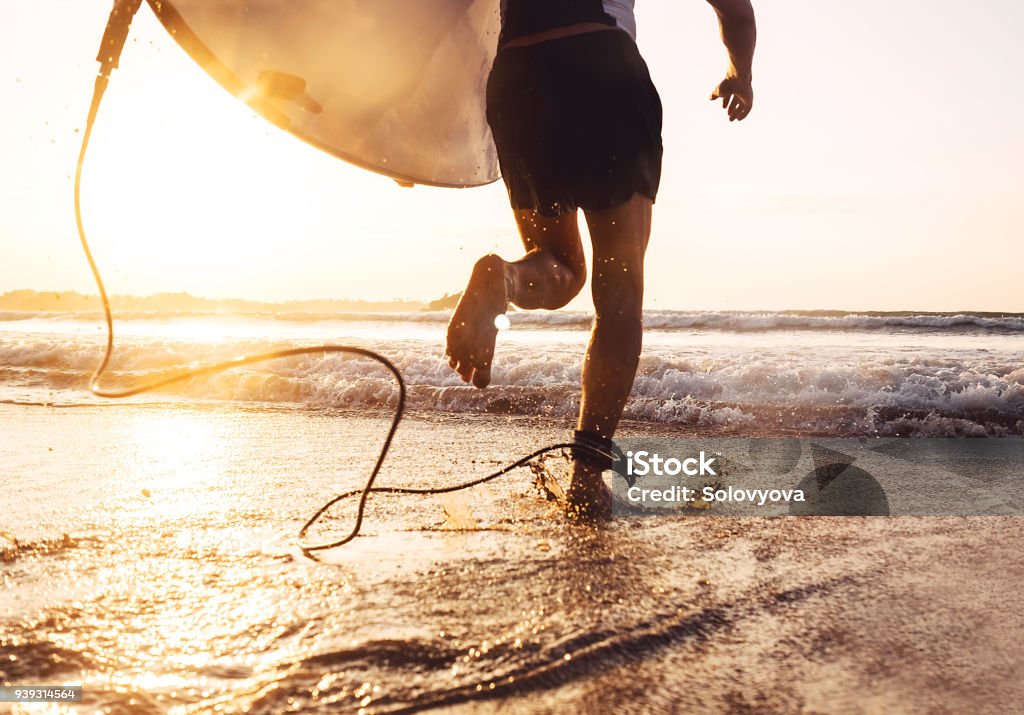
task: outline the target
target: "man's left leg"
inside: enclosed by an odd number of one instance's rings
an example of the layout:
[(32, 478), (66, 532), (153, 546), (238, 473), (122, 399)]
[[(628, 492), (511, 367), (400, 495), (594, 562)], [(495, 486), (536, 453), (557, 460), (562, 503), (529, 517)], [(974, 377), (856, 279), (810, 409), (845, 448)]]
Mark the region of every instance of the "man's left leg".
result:
[(508, 262), (493, 254), (481, 258), (476, 264), (466, 289), (449, 323), (447, 338), (447, 352), (450, 364), (464, 380), (482, 388), (490, 383), (494, 348), (497, 332), (493, 318), (506, 312), (509, 301), (520, 308), (553, 310), (563, 306), (579, 293), (586, 281), (586, 265), (575, 212), (556, 217), (544, 216), (535, 211), (517, 210), (515, 216), (527, 254), (518, 261)]

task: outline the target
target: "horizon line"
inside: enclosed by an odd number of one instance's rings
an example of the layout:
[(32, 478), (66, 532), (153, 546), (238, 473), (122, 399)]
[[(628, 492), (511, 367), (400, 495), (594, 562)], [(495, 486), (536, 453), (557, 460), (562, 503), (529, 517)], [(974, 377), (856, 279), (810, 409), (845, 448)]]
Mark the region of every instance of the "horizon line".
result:
[[(124, 307), (120, 309), (150, 312), (205, 313), (215, 312), (216, 307), (234, 307), (229, 312), (255, 312), (259, 308), (284, 308), (305, 305), (311, 308), (318, 305), (341, 312), (360, 312), (360, 308), (373, 312), (403, 312), (402, 307), (421, 312), (432, 304), (460, 297), (461, 291), (432, 300), (408, 298), (376, 299), (348, 298), (299, 298), (276, 301), (234, 297), (214, 298), (194, 295), (185, 291), (145, 294), (118, 294), (109, 296), (111, 302), (133, 302), (148, 303), (177, 300), (194, 304), (164, 307)], [(0, 311), (10, 312), (75, 313), (102, 312), (99, 295), (72, 290), (13, 289), (0, 293)], [(645, 312), (658, 311), (689, 313), (749, 313), (826, 316), (830, 315), (899, 316), (945, 316), (956, 315), (1024, 317), (1024, 312), (1007, 310), (1002, 311), (961, 309), (951, 310), (915, 310), (911, 309), (871, 310), (851, 308), (790, 308), (786, 309), (740, 308), (699, 309), (693, 308), (659, 308), (653, 305), (644, 307)], [(589, 313), (593, 309), (561, 308), (550, 312)], [(60, 306), (55, 303), (67, 299), (78, 305)], [(95, 306), (83, 306), (82, 301), (97, 302)], [(371, 310), (390, 305), (390, 310)], [(293, 310), (297, 313), (312, 312), (308, 310)]]

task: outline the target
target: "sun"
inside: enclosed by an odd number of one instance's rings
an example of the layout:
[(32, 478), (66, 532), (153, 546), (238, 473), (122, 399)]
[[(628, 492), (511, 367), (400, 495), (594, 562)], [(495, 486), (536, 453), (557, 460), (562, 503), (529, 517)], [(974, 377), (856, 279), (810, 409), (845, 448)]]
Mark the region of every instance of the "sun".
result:
[[(146, 292), (147, 282), (160, 283), (163, 290), (186, 290), (214, 296), (258, 297), (267, 293), (267, 273), (285, 261), (316, 252), (324, 237), (365, 236), (367, 223), (394, 216), (395, 185), (316, 149), (269, 122), (218, 85), (173, 40), (149, 13), (141, 12), (131, 30), (149, 43), (129, 44), (105, 96), (86, 159), (82, 193), (86, 229), (112, 293)], [(345, 244), (346, 265), (357, 266), (371, 257), (373, 246), (362, 240)]]

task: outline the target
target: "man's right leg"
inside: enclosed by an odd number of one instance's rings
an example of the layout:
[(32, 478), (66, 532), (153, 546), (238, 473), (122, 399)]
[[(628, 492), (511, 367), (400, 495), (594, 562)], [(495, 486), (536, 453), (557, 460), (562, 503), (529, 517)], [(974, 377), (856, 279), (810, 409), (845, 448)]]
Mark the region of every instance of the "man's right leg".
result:
[(450, 364), (464, 380), (482, 388), (489, 385), (497, 330), (493, 319), (506, 311), (509, 302), (523, 309), (556, 309), (563, 306), (579, 293), (586, 281), (586, 265), (575, 212), (557, 217), (544, 216), (535, 211), (517, 210), (515, 217), (527, 254), (518, 261), (508, 262), (493, 254), (481, 258), (476, 264), (466, 289), (449, 323), (447, 339), (447, 352)]
[[(644, 258), (651, 230), (653, 201), (638, 194), (625, 203), (608, 210), (586, 213), (594, 251), (592, 283), (595, 317), (591, 340), (582, 369), (582, 392), (578, 429), (609, 440), (613, 437), (632, 387), (639, 361), (642, 341), (642, 312), (644, 281)], [(578, 459), (574, 462), (572, 482), (568, 491), (569, 516), (586, 521), (611, 516), (611, 498), (601, 478), (601, 469), (593, 460)]]

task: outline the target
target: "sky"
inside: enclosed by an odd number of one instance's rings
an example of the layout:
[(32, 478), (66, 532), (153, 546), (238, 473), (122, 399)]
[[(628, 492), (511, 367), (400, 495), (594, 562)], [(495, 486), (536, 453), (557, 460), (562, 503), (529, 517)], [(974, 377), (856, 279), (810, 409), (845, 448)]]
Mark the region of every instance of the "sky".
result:
[[(832, 309), (1024, 312), (1020, 275), (1024, 259), (1022, 186), (1024, 97), (1017, 89), (1024, 56), (1024, 5), (1014, 0), (913, 0), (889, 1), (778, 0), (755, 4), (759, 26), (754, 112), (743, 124), (731, 123), (708, 97), (726, 65), (714, 14), (704, 0), (637, 0), (638, 41), (664, 103), (664, 169), (647, 264), (646, 306), (657, 309), (706, 310)], [(188, 291), (199, 296), (275, 300), (331, 298), (430, 299), (461, 289), (476, 258), (491, 251), (516, 259), (520, 246), (502, 183), (475, 189), (406, 188), (322, 153), (271, 125), (222, 89), (192, 61), (143, 6), (111, 84), (94, 134), (83, 193), (86, 225), (112, 294)], [(96, 69), (94, 58), (110, 6), (108, 0), (0, 0), (0, 292), (17, 289), (94, 291), (75, 233), (71, 180)], [(588, 289), (570, 307), (589, 308)]]

